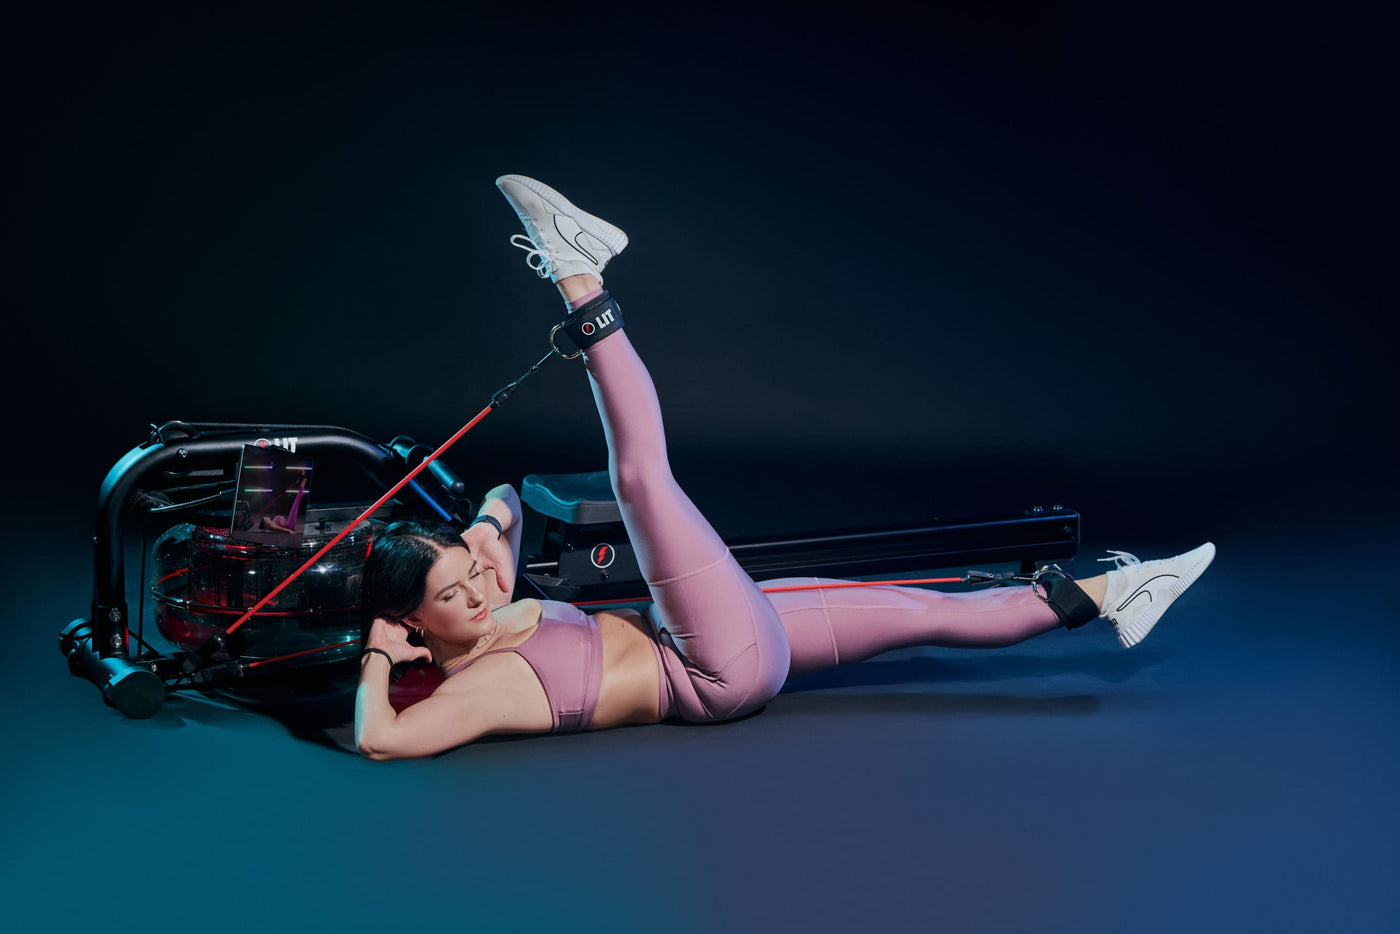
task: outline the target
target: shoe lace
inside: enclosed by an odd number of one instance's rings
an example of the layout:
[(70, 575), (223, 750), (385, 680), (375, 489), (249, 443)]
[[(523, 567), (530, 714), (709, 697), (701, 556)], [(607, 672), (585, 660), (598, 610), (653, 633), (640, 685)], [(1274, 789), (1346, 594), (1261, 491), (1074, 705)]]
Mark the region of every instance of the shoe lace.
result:
[[(546, 251), (540, 249), (534, 241), (524, 234), (515, 234), (510, 239), (511, 244), (516, 247), (527, 251), (526, 261), (528, 266), (535, 271), (540, 278), (547, 278), (549, 274), (548, 259)], [(531, 261), (536, 257), (540, 258), (538, 264)], [(518, 239), (525, 242), (518, 242)]]
[(1100, 562), (1115, 562), (1115, 569), (1130, 565), (1138, 565), (1142, 563), (1137, 557), (1129, 553), (1109, 549), (1110, 557), (1097, 559)]

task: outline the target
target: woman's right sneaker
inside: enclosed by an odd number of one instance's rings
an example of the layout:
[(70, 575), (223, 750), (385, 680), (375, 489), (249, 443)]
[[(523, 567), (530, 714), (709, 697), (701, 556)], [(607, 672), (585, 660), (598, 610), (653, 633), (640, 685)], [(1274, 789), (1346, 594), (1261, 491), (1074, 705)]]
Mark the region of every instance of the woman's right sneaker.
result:
[(1210, 564), (1215, 554), (1215, 546), (1208, 542), (1198, 548), (1174, 557), (1143, 562), (1127, 552), (1110, 551), (1112, 557), (1097, 560), (1118, 562), (1116, 568), (1107, 572), (1107, 589), (1101, 615), (1114, 625), (1120, 642), (1126, 649), (1135, 645), (1144, 639), (1170, 605), (1191, 585)]
[(556, 283), (561, 279), (580, 274), (592, 274), (602, 283), (602, 270), (612, 258), (624, 250), (629, 240), (621, 229), (576, 207), (559, 193), (542, 182), (521, 175), (507, 175), (497, 178), (496, 184), (517, 214), (527, 233), (513, 235), (510, 243), (527, 251), (527, 263), (542, 278), (548, 277)]

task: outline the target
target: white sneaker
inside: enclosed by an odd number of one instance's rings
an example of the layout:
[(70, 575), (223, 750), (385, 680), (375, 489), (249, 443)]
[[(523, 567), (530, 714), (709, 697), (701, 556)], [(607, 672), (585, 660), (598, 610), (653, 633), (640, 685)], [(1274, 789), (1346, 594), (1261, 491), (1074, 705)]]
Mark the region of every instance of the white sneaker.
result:
[(1174, 557), (1143, 562), (1127, 552), (1110, 551), (1112, 557), (1097, 560), (1117, 562), (1116, 568), (1107, 573), (1107, 590), (1101, 615), (1115, 625), (1120, 643), (1127, 649), (1143, 640), (1167, 609), (1200, 575), (1210, 564), (1215, 554), (1215, 546), (1208, 542), (1198, 548)]
[(555, 282), (573, 275), (590, 274), (602, 281), (602, 270), (611, 259), (625, 249), (629, 239), (621, 229), (576, 207), (555, 190), (536, 180), (518, 175), (507, 175), (497, 178), (496, 184), (515, 211), (528, 234), (511, 236), (511, 244), (527, 251), (527, 263), (542, 278), (548, 277)]

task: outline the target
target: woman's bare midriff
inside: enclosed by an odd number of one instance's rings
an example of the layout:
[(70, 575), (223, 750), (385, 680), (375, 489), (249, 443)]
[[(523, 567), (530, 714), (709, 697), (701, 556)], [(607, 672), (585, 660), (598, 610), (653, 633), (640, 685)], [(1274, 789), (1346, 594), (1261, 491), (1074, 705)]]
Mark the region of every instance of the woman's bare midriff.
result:
[(656, 723), (659, 719), (659, 674), (649, 631), (639, 612), (621, 609), (595, 613), (602, 633), (603, 649), (603, 673), (598, 705), (590, 728), (598, 729), (633, 723)]
[[(603, 666), (599, 698), (589, 729), (601, 729), (627, 724), (659, 722), (659, 674), (649, 631), (639, 612), (623, 609), (595, 613), (603, 643)], [(548, 696), (532, 667), (518, 653), (500, 652), (447, 681), (439, 690), (463, 690), (480, 678), (494, 683), (492, 690), (508, 692), (547, 731), (552, 723)], [(536, 631), (540, 617), (539, 602), (529, 598), (509, 605), (506, 613), (496, 612), (510, 631), (490, 646), (494, 649), (512, 648), (523, 643)]]

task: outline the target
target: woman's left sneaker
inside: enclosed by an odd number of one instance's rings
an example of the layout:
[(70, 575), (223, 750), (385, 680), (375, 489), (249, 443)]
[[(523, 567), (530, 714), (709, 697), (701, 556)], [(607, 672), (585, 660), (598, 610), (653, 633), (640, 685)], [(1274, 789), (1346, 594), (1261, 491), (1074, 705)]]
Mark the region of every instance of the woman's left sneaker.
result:
[(1143, 562), (1127, 552), (1110, 551), (1111, 557), (1097, 560), (1117, 562), (1117, 567), (1107, 573), (1105, 598), (1101, 615), (1115, 625), (1120, 643), (1126, 648), (1134, 646), (1145, 638), (1170, 605), (1191, 585), (1210, 564), (1215, 554), (1215, 546), (1208, 542), (1198, 548), (1174, 557)]
[(542, 182), (521, 175), (506, 175), (496, 179), (496, 184), (517, 214), (528, 235), (513, 235), (510, 243), (527, 251), (527, 263), (542, 278), (548, 277), (555, 282), (573, 275), (590, 274), (602, 281), (602, 270), (612, 258), (624, 250), (629, 240), (621, 229), (576, 207), (559, 193)]

